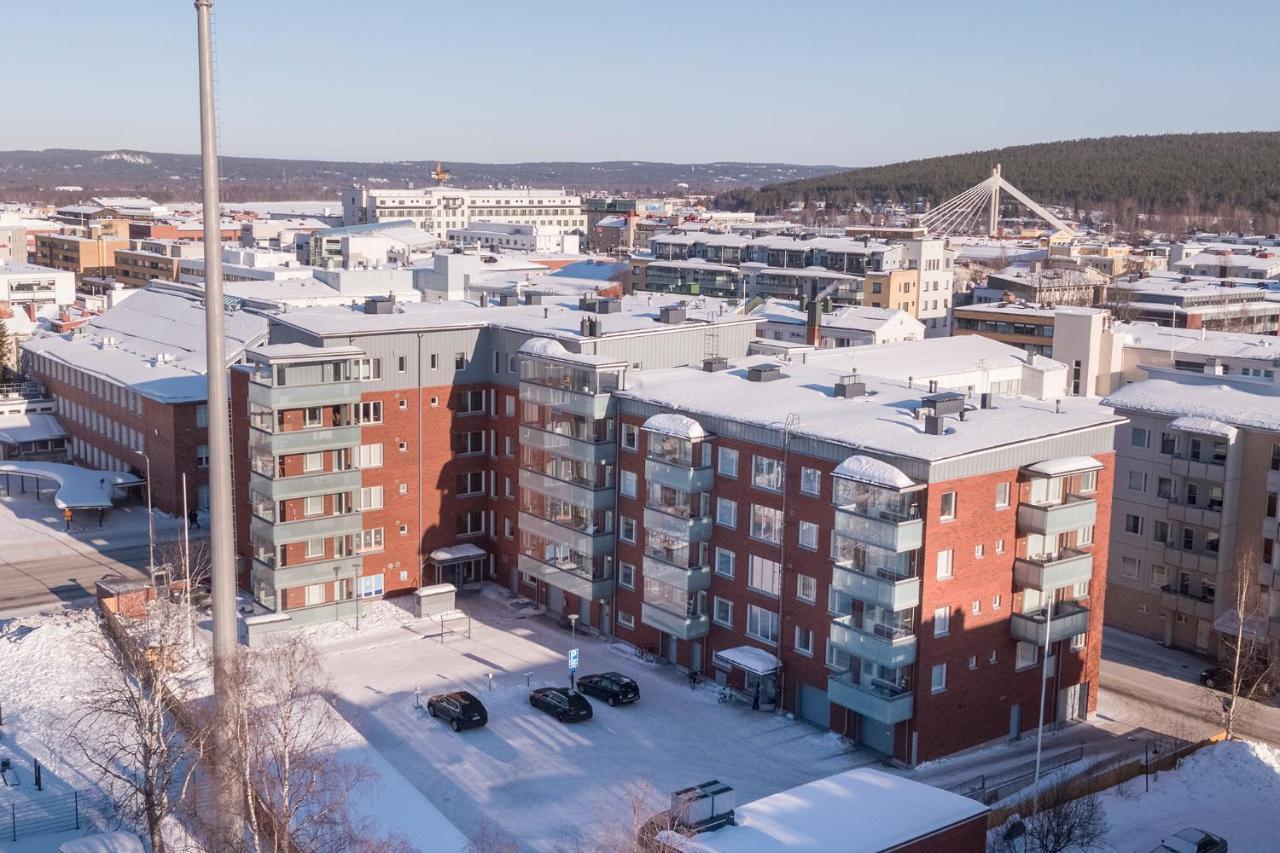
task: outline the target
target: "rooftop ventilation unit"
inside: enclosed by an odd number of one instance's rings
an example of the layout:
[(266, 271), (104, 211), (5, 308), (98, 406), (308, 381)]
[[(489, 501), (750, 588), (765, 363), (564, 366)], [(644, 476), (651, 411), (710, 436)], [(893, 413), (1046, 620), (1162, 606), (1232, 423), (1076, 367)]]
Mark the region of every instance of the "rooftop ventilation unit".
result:
[(502, 293), (498, 295), (498, 304), (503, 307), (507, 307), (514, 306), (519, 304), (519, 296), (515, 293)]
[(580, 296), (578, 308), (582, 311), (595, 312), (598, 299), (594, 296), (585, 295)]
[(765, 365), (759, 365), (748, 368), (747, 375), (748, 380), (754, 382), (770, 382), (782, 378), (781, 369), (778, 365), (767, 364)]
[(390, 315), (394, 313), (394, 304), (393, 300), (383, 297), (370, 297), (365, 300), (364, 307), (364, 313), (368, 315)]
[(678, 325), (684, 323), (686, 319), (686, 309), (682, 306), (665, 306), (660, 309), (660, 322), (664, 324), (673, 325)]
[(927, 415), (925, 418), (925, 433), (931, 435), (942, 435), (945, 433), (944, 418), (933, 415)]
[(532, 292), (526, 292), (525, 297), (525, 304), (530, 305), (541, 305), (543, 294)]
[(702, 368), (705, 372), (715, 372), (722, 371), (728, 368), (728, 359), (723, 356), (712, 356), (703, 359)]
[(867, 387), (865, 381), (859, 381), (856, 372), (838, 378), (840, 379), (834, 385), (834, 396), (849, 399), (858, 398), (866, 396), (867, 392)]
[(679, 822), (688, 828), (701, 832), (708, 832), (733, 824), (736, 798), (733, 788), (717, 780), (700, 784), (671, 793), (670, 814), (679, 816)]
[(595, 304), (595, 313), (600, 314), (609, 314), (620, 313), (622, 309), (621, 299), (599, 299)]
[(583, 337), (599, 337), (602, 332), (602, 327), (600, 321), (593, 317), (583, 317), (580, 322), (580, 335)]

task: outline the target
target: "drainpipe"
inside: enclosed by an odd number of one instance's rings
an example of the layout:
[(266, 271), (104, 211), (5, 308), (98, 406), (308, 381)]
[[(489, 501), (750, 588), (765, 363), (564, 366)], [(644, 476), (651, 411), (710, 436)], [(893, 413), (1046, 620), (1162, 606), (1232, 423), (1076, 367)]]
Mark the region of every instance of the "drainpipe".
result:
[(418, 589), (424, 586), (423, 574), (425, 561), (423, 519), (423, 459), (424, 455), (423, 440), (423, 417), (422, 332), (417, 332), (417, 374), (418, 420), (417, 453), (417, 529)]
[(785, 639), (784, 630), (784, 604), (787, 586), (786, 557), (788, 495), (789, 477), (789, 453), (791, 432), (799, 417), (794, 413), (788, 413), (783, 424), (783, 446), (781, 519), (779, 547), (778, 644), (778, 681), (776, 694), (775, 711), (780, 710), (784, 701), (785, 673), (782, 657)]

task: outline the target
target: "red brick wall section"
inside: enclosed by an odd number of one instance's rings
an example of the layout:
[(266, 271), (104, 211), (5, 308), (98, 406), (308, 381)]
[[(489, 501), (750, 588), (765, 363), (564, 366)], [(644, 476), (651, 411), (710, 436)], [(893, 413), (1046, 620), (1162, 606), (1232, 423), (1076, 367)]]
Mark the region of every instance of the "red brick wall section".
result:
[(986, 849), (987, 823), (987, 814), (984, 812), (969, 820), (928, 836), (891, 848), (892, 853), (983, 853)]

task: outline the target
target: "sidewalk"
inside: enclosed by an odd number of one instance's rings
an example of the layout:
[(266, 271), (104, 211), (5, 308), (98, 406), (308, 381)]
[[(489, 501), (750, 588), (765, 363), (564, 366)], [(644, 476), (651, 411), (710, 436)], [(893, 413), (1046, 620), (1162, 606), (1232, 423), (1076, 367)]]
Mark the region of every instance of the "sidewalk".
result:
[[(47, 491), (42, 500), (36, 500), (33, 490), (23, 493), (15, 491), (12, 495), (0, 498), (0, 553), (5, 563), (14, 564), (61, 557), (71, 553), (89, 555), (148, 545), (149, 535), (146, 507), (138, 504), (124, 504), (105, 511), (99, 527), (97, 510), (81, 510), (74, 515), (69, 533), (66, 529), (62, 511), (55, 507)], [(182, 531), (181, 520), (156, 512), (154, 523), (156, 540), (160, 542), (180, 538)], [(191, 533), (194, 539), (206, 535), (205, 525)]]

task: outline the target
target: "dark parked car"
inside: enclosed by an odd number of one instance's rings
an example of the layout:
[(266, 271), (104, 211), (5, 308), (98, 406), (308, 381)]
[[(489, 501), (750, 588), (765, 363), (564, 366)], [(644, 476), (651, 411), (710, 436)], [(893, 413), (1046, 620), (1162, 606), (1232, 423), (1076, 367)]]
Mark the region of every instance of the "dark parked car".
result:
[[(1248, 697), (1251, 693), (1257, 696), (1270, 697), (1276, 693), (1275, 676), (1270, 673), (1265, 665), (1245, 664), (1241, 671), (1241, 695)], [(1222, 666), (1215, 666), (1201, 671), (1200, 680), (1202, 684), (1213, 689), (1230, 691), (1232, 683), (1232, 669)]]
[(582, 693), (604, 700), (611, 706), (633, 702), (639, 699), (639, 691), (637, 683), (633, 679), (613, 671), (599, 674), (585, 675), (578, 679), (577, 686)]
[(1192, 828), (1185, 828), (1162, 842), (1152, 853), (1228, 853), (1228, 844), (1225, 839), (1204, 831)]
[(455, 732), (465, 728), (483, 727), (487, 722), (487, 711), (481, 702), (472, 694), (465, 690), (451, 693), (432, 695), (426, 703), (429, 715), (446, 720)]
[(529, 695), (530, 705), (537, 709), (555, 717), (560, 722), (572, 722), (590, 719), (593, 714), (591, 705), (583, 695), (566, 688), (552, 687), (536, 688)]

